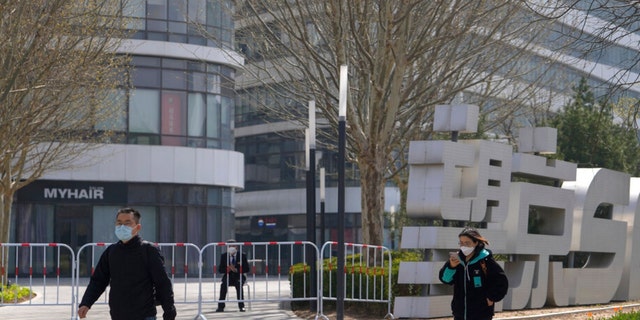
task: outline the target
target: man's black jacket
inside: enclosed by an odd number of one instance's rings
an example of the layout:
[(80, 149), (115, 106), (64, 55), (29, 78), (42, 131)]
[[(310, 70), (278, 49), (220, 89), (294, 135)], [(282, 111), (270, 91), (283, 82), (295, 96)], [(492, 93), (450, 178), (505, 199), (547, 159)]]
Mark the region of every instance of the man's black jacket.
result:
[(110, 312), (112, 320), (137, 320), (156, 315), (156, 308), (154, 302), (154, 285), (155, 287), (155, 298), (161, 302), (164, 313), (164, 319), (170, 320), (175, 319), (175, 311), (172, 285), (164, 268), (164, 259), (157, 248), (143, 242), (141, 238), (137, 235), (126, 243), (120, 241), (109, 246), (101, 256), (80, 304), (90, 308), (110, 284), (109, 299)]
[(246, 277), (244, 274), (249, 272), (249, 264), (247, 259), (246, 254), (238, 252), (234, 255), (242, 257), (240, 259), (236, 259), (235, 264), (236, 272), (229, 271), (227, 274), (227, 265), (231, 263), (231, 257), (226, 253), (221, 254), (219, 267), (218, 268), (218, 273), (224, 273), (224, 276), (222, 278), (222, 282), (225, 283), (227, 282), (227, 275), (229, 276), (228, 283), (231, 285), (235, 285), (239, 282), (240, 278), (240, 274), (242, 274), (242, 285), (246, 281)]

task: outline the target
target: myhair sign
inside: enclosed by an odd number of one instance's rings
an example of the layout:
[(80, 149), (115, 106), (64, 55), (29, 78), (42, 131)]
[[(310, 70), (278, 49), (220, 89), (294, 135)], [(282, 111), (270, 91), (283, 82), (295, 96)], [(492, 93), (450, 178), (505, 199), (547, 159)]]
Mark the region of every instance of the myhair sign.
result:
[(18, 200), (21, 202), (37, 202), (60, 203), (92, 203), (97, 204), (126, 203), (127, 197), (127, 185), (123, 183), (113, 182), (97, 182), (75, 181), (55, 181), (39, 180), (28, 185), (18, 191)]
[[(456, 141), (419, 141), (411, 143), (409, 154), (410, 171), (407, 206), (407, 214), (411, 217), (486, 223), (486, 229), (479, 229), (480, 233), (491, 242), (487, 249), (506, 258), (502, 263), (509, 279), (510, 287), (506, 298), (496, 306), (496, 310), (515, 310), (527, 308), (540, 308), (546, 305), (561, 306), (595, 304), (640, 299), (640, 227), (634, 223), (640, 218), (638, 202), (640, 191), (640, 178), (632, 178), (628, 174), (600, 168), (580, 169), (573, 163), (548, 159), (535, 153), (514, 153), (510, 145), (482, 140)], [(458, 235), (462, 227), (407, 227), (403, 228), (401, 249), (428, 249), (431, 254), (424, 262), (401, 262), (398, 283), (429, 286), (424, 295), (417, 297), (396, 297), (394, 316), (413, 318), (425, 318), (449, 316), (453, 288), (438, 281), (438, 271), (446, 261), (449, 252), (458, 248)]]

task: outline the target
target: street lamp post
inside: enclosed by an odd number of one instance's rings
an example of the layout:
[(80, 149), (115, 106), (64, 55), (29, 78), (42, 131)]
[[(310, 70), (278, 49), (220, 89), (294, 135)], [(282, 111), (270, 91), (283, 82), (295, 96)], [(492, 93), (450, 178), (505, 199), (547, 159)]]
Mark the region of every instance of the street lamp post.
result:
[[(315, 155), (316, 141), (315, 137), (316, 133), (315, 114), (315, 101), (309, 101), (309, 127), (307, 131), (307, 164), (307, 174), (306, 178), (307, 196), (307, 240), (315, 245), (316, 245), (316, 215), (315, 178), (316, 174), (315, 165), (316, 159)], [(307, 264), (310, 268), (310, 289), (312, 293), (316, 293), (317, 288), (315, 275), (316, 265), (316, 258), (312, 251), (308, 256)], [(312, 302), (310, 305), (312, 311), (315, 311), (317, 306)]]
[(339, 124), (338, 129), (339, 133), (338, 150), (338, 161), (337, 165), (338, 173), (338, 210), (337, 233), (338, 241), (336, 278), (337, 282), (336, 286), (337, 294), (336, 310), (337, 320), (344, 320), (345, 277), (344, 272), (345, 257), (344, 228), (345, 204), (345, 159), (346, 137), (346, 121), (348, 78), (348, 67), (345, 65), (340, 65), (340, 72), (339, 95)]
[(326, 197), (325, 184), (325, 168), (321, 166), (320, 171), (320, 247), (325, 243), (325, 201)]
[(307, 189), (307, 240), (315, 244), (316, 244), (316, 197), (315, 199), (316, 191), (315, 179), (316, 173), (316, 159), (315, 155), (316, 151), (316, 146), (315, 101), (309, 101), (309, 126), (307, 136), (306, 157), (307, 155), (307, 181), (306, 185)]
[(396, 226), (395, 209), (395, 205), (391, 205), (393, 206), (390, 206), (390, 220), (391, 224), (390, 228), (391, 238), (391, 249), (395, 251)]

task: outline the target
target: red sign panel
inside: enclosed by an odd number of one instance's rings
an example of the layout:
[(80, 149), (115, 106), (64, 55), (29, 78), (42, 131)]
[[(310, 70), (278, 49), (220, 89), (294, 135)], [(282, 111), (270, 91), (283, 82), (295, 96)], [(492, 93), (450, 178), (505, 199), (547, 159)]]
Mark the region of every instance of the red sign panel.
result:
[(161, 133), (168, 135), (183, 135), (184, 126), (183, 122), (182, 112), (183, 114), (181, 96), (176, 93), (162, 93), (162, 120)]

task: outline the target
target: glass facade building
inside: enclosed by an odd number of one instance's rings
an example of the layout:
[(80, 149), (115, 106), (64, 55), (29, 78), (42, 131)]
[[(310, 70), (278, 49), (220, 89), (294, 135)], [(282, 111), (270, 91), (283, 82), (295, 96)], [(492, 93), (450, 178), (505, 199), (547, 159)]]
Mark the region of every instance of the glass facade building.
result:
[(77, 167), (72, 170), (50, 172), (37, 181), (18, 191), (13, 207), (11, 242), (59, 242), (69, 244), (74, 250), (88, 242), (116, 242), (113, 228), (116, 210), (127, 205), (138, 209), (143, 217), (141, 234), (145, 240), (156, 242), (189, 242), (198, 245), (234, 238), (234, 191), (244, 187), (243, 154), (234, 151), (234, 84), (236, 71), (244, 62), (233, 50), (233, 1), (185, 0), (129, 0), (122, 10), (131, 19), (130, 36), (118, 50), (131, 56), (131, 67), (126, 76), (130, 87), (121, 89), (117, 94), (123, 96), (122, 116), (114, 122), (117, 132), (112, 143), (98, 146), (80, 159)]

